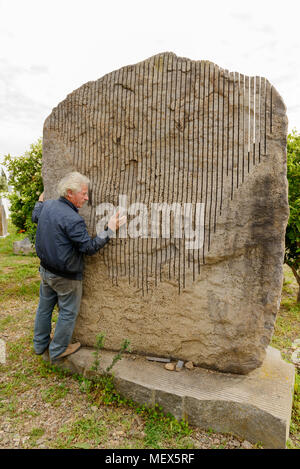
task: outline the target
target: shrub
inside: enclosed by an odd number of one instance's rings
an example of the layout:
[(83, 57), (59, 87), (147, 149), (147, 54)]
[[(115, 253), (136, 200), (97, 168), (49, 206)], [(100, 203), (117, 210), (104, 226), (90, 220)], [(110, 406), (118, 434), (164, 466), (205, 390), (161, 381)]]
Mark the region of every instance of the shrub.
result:
[(300, 134), (298, 134), (296, 130), (293, 130), (291, 134), (288, 135), (287, 146), (287, 173), (289, 188), (289, 202), (290, 214), (286, 231), (285, 246), (285, 263), (290, 266), (298, 283), (299, 287), (297, 302), (300, 302)]

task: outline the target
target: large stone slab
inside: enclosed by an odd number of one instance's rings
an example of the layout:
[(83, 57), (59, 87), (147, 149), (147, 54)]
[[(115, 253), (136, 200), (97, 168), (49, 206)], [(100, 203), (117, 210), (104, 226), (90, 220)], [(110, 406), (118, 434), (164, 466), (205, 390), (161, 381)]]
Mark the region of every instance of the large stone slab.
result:
[[(253, 443), (262, 443), (265, 448), (284, 448), (288, 437), (291, 416), (295, 369), (293, 365), (283, 361), (278, 350), (268, 347), (266, 356), (262, 366), (246, 375), (226, 374), (199, 368), (191, 370), (184, 369), (179, 372), (171, 372), (166, 370), (163, 364), (148, 361), (142, 357), (126, 355), (113, 369), (116, 387), (123, 396), (150, 407), (158, 404), (167, 412), (171, 412), (177, 419), (186, 418), (189, 423), (204, 429), (212, 429), (216, 431), (226, 433), (230, 432)], [(57, 363), (57, 365), (74, 373), (80, 373), (87, 377), (93, 377), (98, 374), (91, 370), (94, 360), (93, 350), (84, 348)], [(102, 351), (100, 355), (100, 363), (99, 374), (111, 363), (114, 352)]]
[[(86, 259), (83, 297), (74, 337), (87, 346), (93, 346), (100, 331), (106, 332), (106, 347), (116, 351), (124, 338), (129, 339), (134, 352), (190, 360), (201, 366), (226, 372), (247, 373), (261, 365), (273, 332), (281, 295), (285, 229), (288, 218), (286, 163), (287, 120), (283, 100), (266, 78), (246, 76), (225, 70), (210, 62), (189, 60), (170, 53), (162, 53), (135, 65), (126, 66), (93, 82), (88, 82), (67, 96), (45, 120), (43, 142), (43, 175), (46, 199), (56, 197), (56, 182), (69, 171), (78, 170), (91, 178), (90, 203), (82, 212), (91, 235), (95, 235), (100, 223), (99, 204), (104, 202), (118, 206), (120, 193), (127, 197), (129, 235), (137, 214), (132, 208), (132, 203), (142, 203), (147, 208), (140, 220), (148, 230), (148, 237), (115, 238), (97, 255)], [(204, 243), (197, 249), (189, 250), (186, 243), (191, 233), (185, 230), (179, 239), (171, 222), (170, 237), (165, 239), (162, 232), (157, 238), (149, 237), (150, 227), (166, 227), (163, 220), (150, 220), (154, 203), (179, 204), (192, 203), (192, 221), (196, 215), (196, 204), (202, 204), (200, 234)]]

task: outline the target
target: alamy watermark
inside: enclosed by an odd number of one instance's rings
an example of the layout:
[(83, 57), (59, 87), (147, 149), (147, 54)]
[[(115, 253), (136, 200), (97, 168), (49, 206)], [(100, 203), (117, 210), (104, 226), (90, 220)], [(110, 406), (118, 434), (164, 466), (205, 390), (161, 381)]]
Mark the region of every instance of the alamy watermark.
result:
[(161, 238), (167, 239), (174, 238), (178, 239), (183, 238), (185, 242), (185, 248), (189, 250), (193, 250), (202, 248), (204, 239), (204, 203), (185, 203), (181, 204), (177, 202), (170, 204), (165, 202), (159, 203), (151, 203), (150, 207), (143, 203), (139, 202), (133, 203), (128, 206), (127, 201), (127, 195), (119, 195), (119, 204), (116, 208), (112, 203), (101, 203), (96, 208), (96, 215), (98, 219), (96, 230), (98, 235), (103, 231), (107, 223), (112, 215), (119, 211), (121, 216), (127, 216), (127, 222), (120, 229), (118, 233), (118, 237), (123, 239), (130, 238), (134, 239), (139, 238), (150, 238), (154, 239)]

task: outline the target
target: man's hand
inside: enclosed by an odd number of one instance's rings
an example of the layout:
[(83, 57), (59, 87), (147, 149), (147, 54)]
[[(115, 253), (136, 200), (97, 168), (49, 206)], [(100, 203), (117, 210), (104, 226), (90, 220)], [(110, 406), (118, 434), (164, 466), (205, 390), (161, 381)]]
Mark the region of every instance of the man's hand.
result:
[(38, 201), (43, 202), (44, 200), (44, 192), (41, 194), (40, 195)]
[(111, 217), (108, 223), (108, 227), (113, 231), (115, 232), (124, 224), (125, 224), (127, 219), (126, 216), (121, 216), (123, 217), (119, 218), (120, 212), (119, 210), (116, 214)]

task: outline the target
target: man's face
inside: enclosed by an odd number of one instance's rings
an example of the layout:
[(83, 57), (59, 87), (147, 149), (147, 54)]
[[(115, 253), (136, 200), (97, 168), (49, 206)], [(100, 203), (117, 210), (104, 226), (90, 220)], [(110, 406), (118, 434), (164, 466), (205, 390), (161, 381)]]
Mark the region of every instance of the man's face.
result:
[(81, 208), (88, 199), (88, 186), (84, 184), (81, 187), (81, 191), (77, 192), (76, 193), (70, 190), (68, 190), (68, 194), (67, 199), (73, 203), (77, 208)]

